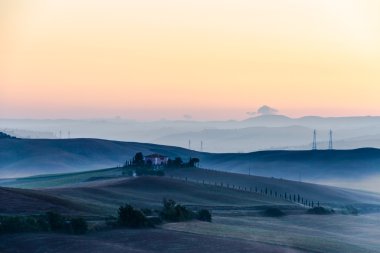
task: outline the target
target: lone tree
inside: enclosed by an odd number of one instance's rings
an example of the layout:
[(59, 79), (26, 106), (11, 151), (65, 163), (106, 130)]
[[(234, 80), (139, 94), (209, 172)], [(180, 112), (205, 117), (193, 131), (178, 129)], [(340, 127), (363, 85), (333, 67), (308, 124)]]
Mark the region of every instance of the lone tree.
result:
[(198, 166), (198, 165), (200, 161), (200, 159), (198, 158), (190, 158), (189, 161), (189, 167), (193, 168)]
[(183, 165), (183, 161), (181, 157), (176, 157), (174, 161), (174, 165), (179, 167)]
[(144, 164), (144, 157), (142, 153), (143, 152), (139, 152), (137, 153), (136, 153), (134, 157), (132, 162), (134, 166), (136, 166), (140, 167), (144, 166), (145, 162)]

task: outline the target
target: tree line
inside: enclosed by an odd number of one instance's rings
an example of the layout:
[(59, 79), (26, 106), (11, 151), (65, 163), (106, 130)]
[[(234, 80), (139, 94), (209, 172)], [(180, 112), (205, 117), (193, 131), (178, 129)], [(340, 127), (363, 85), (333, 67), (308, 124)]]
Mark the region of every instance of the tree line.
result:
[(169, 158), (165, 164), (158, 166), (154, 166), (150, 160), (146, 161), (142, 152), (137, 152), (131, 160), (127, 160), (124, 164), (123, 169), (123, 174), (126, 175), (132, 176), (135, 174), (136, 176), (149, 175), (164, 176), (165, 174), (164, 169), (185, 168), (194, 168), (198, 166), (200, 159), (196, 158), (190, 157), (188, 161), (185, 163), (181, 157), (176, 157), (173, 159)]

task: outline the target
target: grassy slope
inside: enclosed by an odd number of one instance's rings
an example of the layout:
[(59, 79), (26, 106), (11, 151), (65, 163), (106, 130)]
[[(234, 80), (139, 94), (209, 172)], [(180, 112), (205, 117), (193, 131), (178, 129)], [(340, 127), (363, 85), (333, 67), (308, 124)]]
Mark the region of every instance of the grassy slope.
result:
[(108, 215), (113, 215), (119, 206), (126, 203), (131, 203), (141, 207), (159, 208), (162, 204), (162, 198), (171, 198), (177, 200), (186, 205), (198, 206), (217, 207), (255, 206), (272, 205), (295, 206), (293, 203), (276, 198), (272, 198), (268, 196), (218, 187), (209, 185), (201, 185), (168, 178), (154, 177), (141, 177), (137, 178), (123, 178), (95, 181), (68, 187), (54, 188), (49, 188), (37, 190), (33, 190), (10, 188), (0, 188), (1, 192), (1, 201), (8, 204), (0, 207), (0, 213), (37, 213), (42, 212), (51, 208), (56, 208), (66, 213), (70, 208), (76, 211), (85, 211), (89, 214)]
[[(183, 181), (175, 179), (158, 177), (142, 177), (138, 178), (119, 178), (87, 182), (66, 187), (41, 189), (40, 190), (0, 189), (1, 203), (7, 203), (8, 214), (22, 210), (26, 213), (44, 212), (48, 207), (58, 208), (62, 212), (68, 212), (87, 215), (114, 215), (118, 205), (128, 202), (140, 207), (160, 208), (162, 197), (172, 198), (186, 205), (211, 208), (213, 215), (213, 223), (194, 222), (165, 224), (161, 229), (150, 231), (145, 230), (141, 233), (129, 231), (111, 231), (96, 233), (83, 237), (77, 237), (62, 235), (23, 235), (27, 246), (23, 248), (15, 242), (19, 239), (17, 235), (2, 237), (7, 246), (4, 250), (26, 252), (31, 249), (39, 249), (43, 245), (47, 251), (62, 252), (64, 245), (69, 244), (73, 252), (82, 252), (84, 246), (105, 251), (116, 251), (127, 248), (132, 252), (151, 252), (163, 239), (166, 243), (169, 238), (175, 238), (161, 251), (170, 252), (198, 252), (203, 250), (209, 252), (230, 252), (234, 250), (241, 252), (249, 252), (263, 247), (271, 252), (275, 252), (271, 245), (278, 245), (285, 248), (280, 248), (278, 252), (293, 252), (289, 247), (308, 252), (356, 253), (361, 252), (380, 252), (378, 240), (380, 233), (378, 216), (363, 215), (355, 216), (340, 215), (324, 216), (306, 215), (304, 208), (283, 200), (258, 194)], [(259, 217), (258, 212), (264, 206), (272, 206), (277, 205), (290, 215), (280, 218)], [(253, 177), (254, 180), (267, 180), (272, 183), (291, 184), (292, 182)], [(134, 236), (140, 237), (149, 238), (149, 244), (133, 240)], [(244, 176), (227, 174), (231, 180), (245, 180)], [(188, 241), (194, 242), (194, 240), (203, 244), (188, 248)], [(221, 243), (228, 238), (228, 246)], [(196, 171), (191, 173), (195, 176), (199, 176)], [(325, 186), (318, 188), (310, 188), (320, 190)], [(30, 197), (30, 201), (24, 200)]]
[(202, 185), (168, 178), (156, 177), (141, 177), (139, 178), (124, 178), (102, 181), (96, 181), (82, 185), (71, 187), (45, 189), (44, 192), (85, 204), (89, 206), (98, 207), (104, 212), (108, 214), (113, 214), (117, 207), (125, 203), (131, 203), (141, 207), (160, 208), (163, 198), (169, 198), (177, 200), (186, 205), (220, 209), (238, 207), (244, 206), (257, 207), (265, 205), (275, 205), (292, 206), (297, 209), (293, 203), (279, 199), (252, 193), (223, 188), (211, 185)]
[(339, 215), (317, 216), (302, 214), (304, 215), (290, 215), (280, 218), (273, 218), (249, 216), (215, 216), (213, 224), (195, 223), (184, 223), (166, 224), (163, 228), (176, 231), (184, 231), (201, 235), (226, 236), (230, 238), (242, 238), (249, 241), (256, 241), (302, 249), (308, 252), (333, 253), (349, 253), (380, 252), (380, 245), (378, 239), (380, 235), (379, 225), (380, 227), (379, 215), (363, 215), (355, 216)]
[(340, 188), (315, 184), (306, 183), (273, 178), (246, 175), (216, 171), (205, 170), (201, 169), (183, 169), (181, 170), (175, 170), (167, 171), (167, 176), (178, 177), (200, 182), (204, 180), (207, 182), (214, 182), (232, 185), (238, 186), (249, 189), (249, 188), (254, 189), (257, 187), (258, 191), (267, 188), (280, 193), (295, 194), (299, 194), (309, 200), (318, 201), (322, 204), (326, 204), (331, 206), (354, 205), (364, 209), (366, 208), (365, 204), (380, 205), (380, 194)]
[(85, 171), (110, 167), (123, 164), (126, 160), (131, 158), (138, 151), (144, 152), (145, 154), (158, 152), (170, 156), (184, 156), (187, 150), (178, 148), (150, 144), (121, 142), (96, 139), (63, 139), (59, 140), (41, 139), (5, 139), (0, 141), (0, 177), (15, 177), (40, 174), (50, 174), (66, 172), (70, 172)]
[(4, 188), (0, 187), (0, 214), (20, 215), (27, 214), (37, 214), (44, 213), (48, 211), (56, 211), (61, 213), (82, 215), (92, 211), (89, 208), (81, 203), (71, 201), (66, 198), (61, 198), (41, 191), (10, 188)]
[(53, 187), (62, 186), (80, 183), (96, 180), (106, 179), (121, 176), (122, 170), (121, 168), (111, 168), (109, 169), (93, 170), (89, 171), (68, 173), (54, 174), (43, 175), (28, 177), (12, 179), (8, 179), (0, 180), (0, 186), (23, 188), (28, 188), (26, 189)]
[[(258, 192), (267, 189), (280, 194), (299, 194), (306, 199), (336, 207), (347, 205), (353, 205), (364, 211), (380, 204), (380, 195), (372, 193), (314, 184), (298, 182), (280, 179), (245, 175), (241, 174), (223, 172), (200, 169), (178, 169), (176, 170), (166, 170), (167, 177), (179, 178), (183, 180), (186, 178), (190, 181), (196, 182), (200, 184), (204, 182), (207, 184), (223, 184), (224, 188), (228, 185), (254, 191), (256, 187)], [(122, 172), (122, 168), (107, 169), (83, 172), (50, 175), (46, 175), (9, 180), (0, 182), (0, 185), (10, 187), (34, 188), (59, 187), (64, 187), (69, 188), (73, 186), (77, 187), (89, 185), (93, 180), (95, 185), (98, 180), (101, 180), (121, 177)]]

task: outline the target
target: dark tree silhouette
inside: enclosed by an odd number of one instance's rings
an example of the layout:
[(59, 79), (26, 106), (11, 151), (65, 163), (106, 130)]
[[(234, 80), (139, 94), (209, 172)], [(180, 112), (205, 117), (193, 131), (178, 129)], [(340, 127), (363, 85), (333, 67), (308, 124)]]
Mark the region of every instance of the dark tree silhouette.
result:
[(188, 167), (197, 167), (200, 161), (199, 158), (190, 158), (189, 161), (188, 165), (190, 166)]
[(70, 222), (72, 233), (77, 234), (85, 234), (88, 230), (88, 226), (86, 220), (82, 218), (72, 218), (70, 221)]
[(210, 222), (212, 221), (212, 217), (210, 212), (206, 209), (202, 209), (197, 212), (197, 219), (201, 221), (205, 221)]
[(118, 224), (123, 227), (136, 228), (146, 227), (149, 225), (148, 221), (146, 217), (140, 210), (134, 209), (134, 207), (130, 205), (126, 204), (125, 206), (120, 206), (119, 210), (118, 211)]
[(144, 157), (142, 153), (143, 152), (140, 152), (136, 153), (133, 159), (133, 162), (132, 162), (134, 166), (138, 166), (140, 167), (144, 166)]

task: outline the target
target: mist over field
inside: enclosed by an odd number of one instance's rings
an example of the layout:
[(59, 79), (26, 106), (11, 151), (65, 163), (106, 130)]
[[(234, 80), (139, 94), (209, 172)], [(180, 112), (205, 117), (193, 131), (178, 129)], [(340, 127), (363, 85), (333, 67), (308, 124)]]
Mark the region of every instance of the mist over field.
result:
[(380, 171), (376, 173), (371, 175), (364, 175), (363, 177), (359, 178), (346, 179), (340, 178), (332, 179), (318, 180), (314, 181), (317, 183), (334, 186), (338, 187), (355, 189), (359, 190), (363, 190), (372, 192), (376, 192), (380, 193)]
[(314, 128), (317, 132), (317, 143), (318, 149), (328, 149), (329, 131), (333, 130), (333, 145), (335, 149), (352, 149), (366, 147), (380, 148), (380, 117), (313, 117), (291, 118), (280, 115), (269, 115), (265, 114), (239, 121), (234, 120), (228, 121), (197, 121), (189, 119), (183, 120), (138, 121), (119, 118), (109, 119), (77, 120), (61, 119), (63, 120), (0, 119), (0, 130), (21, 138), (96, 138), (114, 140), (142, 142), (176, 146), (188, 148), (190, 143), (190, 149), (200, 151), (223, 153), (230, 152), (249, 152), (261, 150), (302, 150), (311, 148)]

